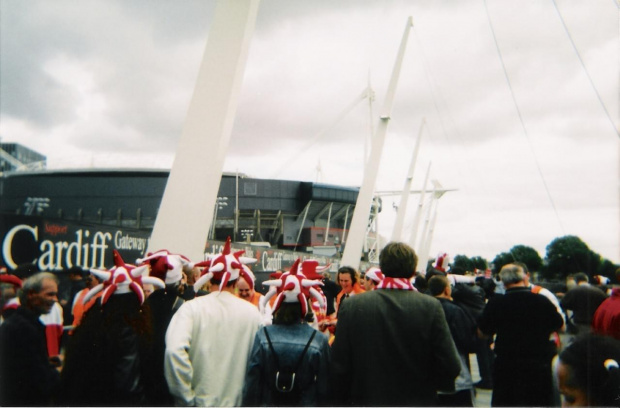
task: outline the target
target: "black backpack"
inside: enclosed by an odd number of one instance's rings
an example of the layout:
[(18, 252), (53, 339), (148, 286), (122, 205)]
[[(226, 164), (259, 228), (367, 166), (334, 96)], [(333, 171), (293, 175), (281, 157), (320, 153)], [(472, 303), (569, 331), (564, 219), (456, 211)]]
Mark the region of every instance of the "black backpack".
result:
[(314, 330), (311, 336), (299, 358), (295, 367), (287, 366), (281, 367), (277, 354), (274, 349), (266, 327), (263, 328), (271, 351), (276, 369), (276, 375), (269, 381), (272, 383), (271, 390), (272, 403), (276, 406), (300, 406), (301, 402), (301, 386), (296, 381), (296, 373), (300, 366), (306, 353), (316, 334), (316, 330)]

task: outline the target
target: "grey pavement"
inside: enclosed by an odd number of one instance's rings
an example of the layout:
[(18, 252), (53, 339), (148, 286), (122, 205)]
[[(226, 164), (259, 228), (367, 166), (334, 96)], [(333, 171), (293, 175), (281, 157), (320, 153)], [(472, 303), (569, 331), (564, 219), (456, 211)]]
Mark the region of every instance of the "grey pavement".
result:
[[(491, 407), (491, 398), (492, 390), (485, 390), (477, 388), (475, 390), (476, 394), (474, 404), (475, 407)], [(480, 377), (477, 363), (476, 354), (470, 354), (470, 363), (472, 378), (474, 383), (480, 381)]]

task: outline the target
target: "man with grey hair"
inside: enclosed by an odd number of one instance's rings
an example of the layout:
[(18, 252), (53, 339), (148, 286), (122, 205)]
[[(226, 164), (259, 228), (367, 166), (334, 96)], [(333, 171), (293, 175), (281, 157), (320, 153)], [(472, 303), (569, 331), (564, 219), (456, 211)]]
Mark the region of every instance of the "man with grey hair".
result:
[(555, 348), (549, 341), (549, 335), (563, 326), (563, 319), (554, 306), (546, 297), (533, 293), (527, 285), (526, 274), (522, 266), (515, 264), (508, 264), (502, 268), (499, 275), (506, 289), (505, 294), (492, 297), (487, 304), (479, 320), (478, 335), (483, 338), (496, 335), (495, 348), (494, 385), (491, 406), (553, 406), (553, 385), (551, 362), (556, 352)]
[(57, 301), (58, 281), (55, 275), (45, 272), (40, 272), (24, 280), (19, 296), (21, 306), (0, 326), (0, 362), (0, 406), (46, 406), (51, 404), (53, 395), (60, 382), (58, 369), (59, 361), (51, 362), (47, 353), (45, 326), (39, 319), (41, 315), (49, 312)]

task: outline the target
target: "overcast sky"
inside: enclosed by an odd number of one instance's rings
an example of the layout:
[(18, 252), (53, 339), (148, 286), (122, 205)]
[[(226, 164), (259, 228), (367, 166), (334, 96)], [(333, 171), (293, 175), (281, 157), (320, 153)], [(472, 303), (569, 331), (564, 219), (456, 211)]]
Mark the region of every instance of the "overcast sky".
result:
[[(401, 190), (422, 119), (426, 119), (413, 187), (421, 188), (428, 163), (432, 161), (431, 176), (447, 188), (459, 189), (440, 198), (431, 258), (441, 251), (489, 258), (518, 244), (533, 246), (544, 258), (546, 246), (557, 236), (579, 235), (593, 250), (615, 262), (620, 262), (618, 94), (619, 51), (618, 0), (474, 0), (383, 0), (337, 1), (265, 0), (261, 3), (248, 59), (225, 171), (238, 171), (254, 177), (312, 181), (351, 186), (361, 185), (365, 142), (376, 123), (408, 16), (415, 23), (410, 35), (378, 177), (377, 190)], [(47, 156), (49, 169), (88, 167), (170, 167), (186, 115), (214, 13), (215, 1), (107, 0), (0, 0), (0, 136), (3, 142), (19, 142)], [(384, 197), (379, 228), (389, 238), (399, 197)], [(370, 80), (375, 93), (371, 119), (368, 100), (364, 100), (334, 126), (329, 127), (363, 91)], [(328, 127), (323, 139), (315, 137)]]

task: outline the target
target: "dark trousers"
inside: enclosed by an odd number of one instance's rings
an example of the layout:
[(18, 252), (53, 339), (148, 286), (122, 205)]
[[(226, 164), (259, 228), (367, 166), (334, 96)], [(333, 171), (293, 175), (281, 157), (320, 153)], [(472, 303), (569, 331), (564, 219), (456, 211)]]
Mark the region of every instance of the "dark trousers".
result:
[(507, 358), (498, 355), (495, 360), (493, 390), (491, 406), (550, 406), (554, 405), (553, 390), (553, 382), (551, 366), (551, 358)]
[(476, 354), (479, 372), (481, 378), (481, 382), (486, 385), (492, 388), (493, 382), (493, 370), (495, 355), (493, 351), (490, 347), (492, 340), (488, 339), (482, 342), (480, 349)]

